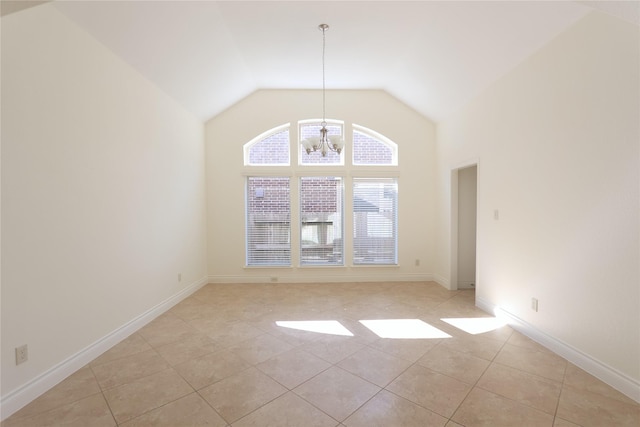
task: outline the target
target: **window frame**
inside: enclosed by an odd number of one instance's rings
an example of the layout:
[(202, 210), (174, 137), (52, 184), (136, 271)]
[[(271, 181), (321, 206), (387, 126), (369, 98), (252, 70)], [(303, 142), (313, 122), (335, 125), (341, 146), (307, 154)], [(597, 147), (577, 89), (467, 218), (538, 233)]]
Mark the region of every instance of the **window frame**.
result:
[[(292, 180), (290, 176), (276, 175), (264, 175), (259, 174), (255, 175), (249, 175), (245, 176), (245, 263), (245, 267), (259, 268), (264, 267), (275, 267), (286, 268), (293, 266), (292, 233), (292, 221), (291, 198), (291, 184)], [(249, 202), (250, 182), (252, 178), (261, 179), (287, 179), (288, 209), (288, 258), (288, 263), (274, 263), (276, 262), (267, 263), (249, 262), (253, 258), (249, 255), (251, 251), (250, 246), (253, 241), (251, 238), (253, 234), (250, 231), (250, 214), (254, 213), (249, 211)], [(275, 223), (277, 221), (264, 221), (266, 222)], [(286, 248), (282, 249), (286, 252)]]
[[(352, 229), (352, 240), (351, 244), (352, 264), (355, 266), (391, 266), (389, 267), (399, 266), (398, 256), (399, 238), (398, 232), (399, 228), (399, 177), (384, 177), (380, 176), (374, 177), (364, 176), (352, 177), (351, 185)], [(393, 214), (391, 226), (392, 226), (393, 250), (393, 258), (392, 262), (372, 262), (371, 259), (375, 259), (373, 255), (357, 256), (358, 252), (363, 249), (366, 245), (359, 247), (356, 239), (369, 238), (367, 229), (367, 236), (357, 236), (359, 227), (356, 217), (357, 212), (355, 208), (355, 201), (357, 196), (356, 185), (359, 182), (364, 182), (368, 181), (384, 185), (386, 181), (392, 181), (395, 187), (394, 199), (392, 200)], [(382, 245), (372, 245), (371, 250), (377, 250), (380, 252)], [(359, 213), (370, 213), (366, 210)], [(357, 260), (362, 258), (361, 263)], [(384, 194), (385, 189), (381, 188)], [(367, 258), (371, 261), (366, 262)], [(371, 203), (365, 200), (363, 202)], [(378, 239), (384, 238), (379, 236)], [(380, 253), (384, 254), (384, 251)]]
[[(248, 215), (249, 203), (247, 195), (248, 186), (245, 182), (245, 268), (278, 268), (282, 269), (335, 268), (399, 268), (399, 206), (396, 192), (395, 235), (393, 263), (359, 262), (354, 245), (356, 221), (353, 210), (354, 190), (354, 183), (361, 179), (383, 180), (393, 178), (397, 191), (401, 183), (398, 163), (398, 145), (380, 133), (356, 124), (339, 120), (327, 120), (327, 126), (339, 125), (341, 134), (346, 140), (346, 149), (353, 149), (354, 132), (360, 132), (373, 138), (391, 148), (394, 164), (353, 164), (353, 153), (348, 160), (344, 149), (340, 155), (341, 163), (302, 163), (301, 157), (307, 154), (300, 142), (303, 125), (321, 125), (321, 119), (304, 119), (282, 124), (262, 133), (243, 145), (243, 153), (245, 162), (242, 174), (245, 178), (287, 178), (289, 182), (289, 250), (288, 264), (280, 263), (268, 263), (250, 264), (248, 253), (250, 244), (248, 232)], [(341, 247), (341, 263), (305, 263), (302, 256), (303, 213), (301, 204), (302, 194), (301, 177), (333, 177), (341, 179), (342, 192), (341, 232), (342, 236)], [(289, 164), (249, 164), (249, 150), (257, 143), (274, 134), (289, 130)], [(297, 141), (292, 133), (293, 123), (297, 123), (298, 135)], [(291, 158), (297, 155), (299, 163), (291, 163)], [(319, 152), (310, 154), (320, 156)], [(346, 137), (348, 132), (350, 139)]]
[[(298, 176), (298, 222), (299, 232), (298, 245), (299, 243), (298, 252), (299, 256), (298, 263), (300, 267), (320, 267), (345, 266), (345, 246), (344, 242), (345, 232), (345, 177), (338, 175), (306, 175)], [(339, 238), (341, 244), (339, 252), (340, 262), (305, 262), (303, 255), (304, 246), (303, 243), (303, 231), (305, 215), (303, 204), (303, 186), (302, 182), (306, 179), (315, 179), (321, 179), (325, 178), (340, 180), (339, 188), (336, 200), (336, 213), (339, 214), (340, 228)], [(332, 245), (336, 238), (334, 235), (334, 239), (331, 244), (332, 256), (336, 248)], [(325, 248), (318, 248), (327, 252), (329, 244), (325, 241)], [(328, 221), (319, 221), (316, 223), (326, 225)]]

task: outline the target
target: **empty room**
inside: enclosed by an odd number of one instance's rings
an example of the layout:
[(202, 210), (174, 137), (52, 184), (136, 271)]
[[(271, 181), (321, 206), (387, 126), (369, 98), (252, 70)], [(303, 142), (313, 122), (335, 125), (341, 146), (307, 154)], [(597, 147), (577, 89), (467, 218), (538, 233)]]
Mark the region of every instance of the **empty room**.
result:
[(1, 269), (0, 419), (3, 427), (34, 426), (402, 427), (425, 426), (640, 426), (640, 1), (3, 1), (0, 28)]

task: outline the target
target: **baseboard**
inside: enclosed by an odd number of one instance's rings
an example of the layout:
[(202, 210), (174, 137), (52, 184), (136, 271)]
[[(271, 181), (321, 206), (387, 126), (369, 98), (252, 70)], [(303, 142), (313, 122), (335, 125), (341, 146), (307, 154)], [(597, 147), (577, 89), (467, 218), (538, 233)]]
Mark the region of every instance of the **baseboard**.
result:
[(640, 404), (640, 382), (626, 375), (566, 343), (555, 338), (536, 328), (527, 322), (512, 314), (479, 297), (476, 297), (476, 306), (489, 313), (492, 313), (506, 321), (514, 329), (559, 355), (632, 399)]
[(309, 271), (302, 275), (292, 275), (280, 276), (276, 274), (272, 275), (255, 276), (247, 275), (212, 275), (208, 277), (208, 283), (316, 283), (320, 282), (333, 283), (382, 282), (386, 281), (401, 282), (410, 282), (433, 281), (433, 275), (429, 274), (412, 274), (384, 273), (380, 272), (376, 274), (328, 274), (324, 272), (313, 271)]
[(437, 283), (439, 284), (446, 289), (450, 290), (450, 281), (444, 277), (437, 274), (434, 274), (433, 276), (433, 280)]
[(27, 383), (4, 396), (0, 400), (0, 421), (2, 421), (22, 408), (100, 355), (187, 297), (208, 283), (206, 276), (185, 288), (176, 294), (143, 313), (107, 335), (66, 359)]

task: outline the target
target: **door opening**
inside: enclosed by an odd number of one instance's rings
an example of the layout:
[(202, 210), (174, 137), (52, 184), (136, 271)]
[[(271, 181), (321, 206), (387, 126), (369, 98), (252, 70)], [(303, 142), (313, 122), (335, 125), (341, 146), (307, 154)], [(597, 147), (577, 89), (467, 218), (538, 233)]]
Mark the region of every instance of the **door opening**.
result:
[(477, 175), (477, 163), (452, 170), (451, 183), (451, 264), (450, 289), (475, 289), (477, 279), (476, 256), (477, 214), (477, 190), (478, 186)]

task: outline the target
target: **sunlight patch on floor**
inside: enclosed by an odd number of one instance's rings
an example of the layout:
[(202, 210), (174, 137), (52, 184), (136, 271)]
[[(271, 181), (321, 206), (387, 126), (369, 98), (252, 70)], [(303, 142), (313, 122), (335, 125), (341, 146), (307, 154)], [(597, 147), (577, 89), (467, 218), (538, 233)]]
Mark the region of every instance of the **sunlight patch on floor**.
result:
[(382, 338), (407, 339), (425, 339), (450, 338), (451, 336), (443, 331), (419, 319), (382, 319), (378, 320), (360, 320), (360, 323)]
[(276, 325), (282, 327), (286, 328), (332, 335), (349, 336), (354, 336), (351, 332), (339, 322), (335, 320), (316, 320), (314, 321), (276, 321)]
[(500, 319), (493, 317), (480, 317), (478, 318), (442, 318), (441, 320), (461, 330), (474, 335), (489, 332), (500, 328), (506, 325), (506, 322)]

